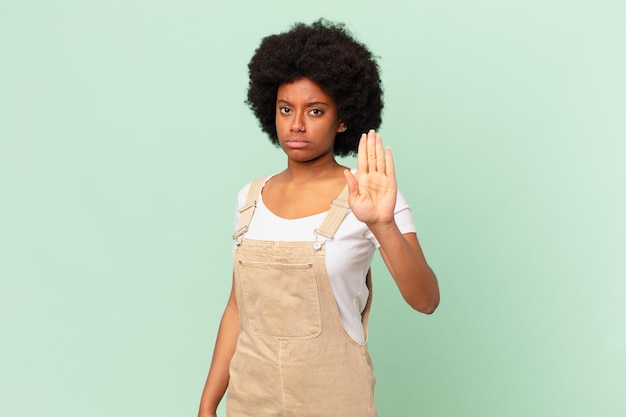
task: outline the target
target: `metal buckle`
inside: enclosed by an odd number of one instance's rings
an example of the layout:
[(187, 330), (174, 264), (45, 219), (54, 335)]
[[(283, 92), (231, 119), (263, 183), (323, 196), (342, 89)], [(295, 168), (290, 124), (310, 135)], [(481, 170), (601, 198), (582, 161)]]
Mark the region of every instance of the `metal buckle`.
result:
[(317, 227), (315, 230), (314, 228), (315, 243), (313, 244), (313, 248), (316, 252), (320, 250), (324, 245), (327, 241), (332, 240), (332, 238), (327, 238), (318, 234), (317, 231)]

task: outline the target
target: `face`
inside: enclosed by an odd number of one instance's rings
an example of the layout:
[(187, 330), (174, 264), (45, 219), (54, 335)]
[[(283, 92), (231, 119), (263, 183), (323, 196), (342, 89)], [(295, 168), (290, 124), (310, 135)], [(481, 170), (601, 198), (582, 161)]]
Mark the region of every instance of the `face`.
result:
[(336, 133), (343, 131), (344, 125), (339, 119), (337, 107), (333, 98), (325, 93), (317, 84), (306, 78), (302, 78), (289, 83), (283, 84), (278, 88), (276, 106), (276, 127), (280, 145), (291, 160), (304, 162), (315, 160), (326, 156), (332, 158)]

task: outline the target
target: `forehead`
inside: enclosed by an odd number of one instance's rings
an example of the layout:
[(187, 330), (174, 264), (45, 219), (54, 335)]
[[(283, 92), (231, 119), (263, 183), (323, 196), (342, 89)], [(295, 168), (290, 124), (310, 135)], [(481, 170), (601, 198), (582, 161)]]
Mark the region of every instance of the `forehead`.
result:
[(292, 82), (280, 84), (277, 93), (277, 101), (297, 102), (312, 103), (310, 102), (323, 103), (330, 105), (334, 105), (334, 99), (323, 91), (319, 85), (307, 78), (301, 78)]

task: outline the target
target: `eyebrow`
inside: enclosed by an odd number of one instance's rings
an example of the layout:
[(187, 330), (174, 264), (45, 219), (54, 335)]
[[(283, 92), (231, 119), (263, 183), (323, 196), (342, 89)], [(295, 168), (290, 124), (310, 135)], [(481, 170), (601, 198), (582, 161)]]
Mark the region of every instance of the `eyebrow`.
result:
[[(329, 104), (325, 102), (317, 101), (313, 102), (306, 103), (306, 106), (329, 106)], [(291, 105), (291, 103), (286, 100), (282, 99), (278, 99), (277, 102), (277, 104)]]

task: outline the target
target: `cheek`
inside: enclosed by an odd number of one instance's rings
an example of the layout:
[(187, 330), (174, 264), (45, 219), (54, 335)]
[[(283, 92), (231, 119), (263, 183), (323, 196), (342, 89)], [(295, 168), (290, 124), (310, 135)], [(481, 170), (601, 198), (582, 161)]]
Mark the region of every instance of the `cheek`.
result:
[(289, 135), (290, 129), (289, 125), (284, 122), (284, 118), (282, 121), (278, 117), (275, 122), (275, 128), (277, 137), (279, 142), (282, 142), (284, 138), (285, 138)]
[(274, 121), (275, 126), (277, 131), (280, 131), (285, 128), (285, 123), (284, 118), (281, 117), (277, 114)]

